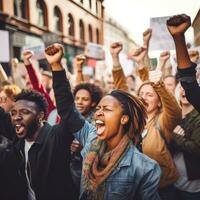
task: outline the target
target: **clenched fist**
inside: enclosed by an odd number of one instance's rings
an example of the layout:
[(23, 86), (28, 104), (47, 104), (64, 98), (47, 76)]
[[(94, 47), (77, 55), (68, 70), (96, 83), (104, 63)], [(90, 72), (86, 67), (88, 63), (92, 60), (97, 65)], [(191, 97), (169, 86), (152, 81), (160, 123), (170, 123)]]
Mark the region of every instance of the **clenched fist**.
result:
[(110, 52), (112, 56), (113, 57), (118, 57), (118, 56), (121, 51), (123, 47), (122, 43), (118, 42), (114, 42), (116, 43), (112, 43), (110, 46)]
[(186, 30), (190, 27), (191, 23), (191, 21), (190, 17), (184, 14), (180, 15), (178, 15), (174, 16), (167, 20), (167, 27), (169, 31), (172, 36), (180, 35), (184, 34)]
[(63, 46), (60, 44), (56, 43), (50, 46), (45, 49), (45, 56), (47, 60), (50, 65), (58, 64), (58, 63), (60, 64), (64, 53)]

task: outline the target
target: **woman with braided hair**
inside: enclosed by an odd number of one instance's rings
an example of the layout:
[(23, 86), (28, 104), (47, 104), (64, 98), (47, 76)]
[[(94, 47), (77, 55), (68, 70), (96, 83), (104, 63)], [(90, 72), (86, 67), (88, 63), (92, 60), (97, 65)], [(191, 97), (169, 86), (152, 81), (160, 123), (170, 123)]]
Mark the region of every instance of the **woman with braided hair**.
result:
[(114, 90), (109, 94), (102, 98), (102, 99), (96, 108), (95, 116), (97, 139), (92, 143), (88, 152), (84, 152), (84, 148), (82, 154), (84, 156), (81, 193), (82, 197), (81, 199), (107, 199), (105, 200), (114, 199), (124, 199), (128, 200), (137, 198), (142, 199), (159, 199), (157, 191), (160, 175), (160, 170), (157, 163), (138, 151), (135, 145), (138, 141), (141, 133), (145, 125), (146, 112), (141, 102), (135, 97), (125, 92), (118, 90)]
[[(97, 106), (94, 115), (96, 129), (88, 122), (79, 115), (74, 118), (75, 121), (84, 121), (84, 125), (77, 132), (73, 134), (83, 147), (81, 154), (83, 158), (83, 163), (80, 194), (80, 199), (105, 200), (130, 200), (138, 198), (145, 200), (155, 200), (160, 199), (157, 190), (160, 177), (160, 169), (157, 163), (138, 151), (135, 145), (145, 125), (146, 112), (140, 100), (123, 91), (115, 90), (101, 99)], [(68, 109), (73, 108), (73, 114), (76, 110), (74, 100), (69, 83), (66, 77), (64, 69), (60, 63), (63, 52), (62, 46), (58, 44), (54, 44), (46, 49), (46, 58), (51, 65), (53, 71), (57, 71), (63, 77), (62, 82), (66, 96), (65, 103), (65, 113)], [(71, 120), (71, 128), (76, 125)], [(70, 118), (69, 114), (66, 119)]]

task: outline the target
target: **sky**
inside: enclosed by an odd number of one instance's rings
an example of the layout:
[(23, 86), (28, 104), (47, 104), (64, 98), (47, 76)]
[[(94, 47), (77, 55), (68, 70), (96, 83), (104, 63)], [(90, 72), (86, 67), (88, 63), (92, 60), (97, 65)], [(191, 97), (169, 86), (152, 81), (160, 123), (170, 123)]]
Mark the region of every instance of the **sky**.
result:
[[(105, 12), (107, 13), (120, 24), (128, 30), (132, 39), (138, 43), (142, 42), (142, 32), (148, 28), (150, 24), (150, 17), (157, 17), (168, 16), (185, 13), (191, 17), (192, 23), (197, 13), (200, 8), (200, 0), (104, 0)], [(191, 43), (193, 42), (193, 31), (191, 27), (186, 34), (187, 41)]]

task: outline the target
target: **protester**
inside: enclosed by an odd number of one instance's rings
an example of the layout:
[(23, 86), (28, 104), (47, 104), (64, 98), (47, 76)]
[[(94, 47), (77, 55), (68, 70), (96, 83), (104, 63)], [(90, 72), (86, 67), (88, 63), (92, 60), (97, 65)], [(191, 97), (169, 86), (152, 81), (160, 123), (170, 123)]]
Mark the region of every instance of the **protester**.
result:
[(200, 111), (200, 88), (196, 79), (196, 72), (195, 67), (196, 69), (196, 64), (191, 62), (188, 52), (185, 40), (185, 38), (184, 34), (189, 27), (190, 27), (191, 23), (190, 17), (184, 14), (180, 15), (177, 15), (171, 18), (167, 21), (167, 27), (174, 41), (176, 49), (177, 62), (178, 66), (178, 73), (180, 82), (186, 93), (186, 96), (188, 100), (194, 107), (199, 113)]
[[(125, 199), (133, 199), (137, 194), (143, 199), (159, 199), (157, 192), (157, 188), (160, 175), (160, 170), (156, 162), (141, 154), (134, 145), (138, 140), (138, 138), (145, 124), (145, 111), (140, 101), (136, 98), (122, 91), (114, 91), (102, 98), (96, 109), (95, 116), (97, 138), (91, 145), (91, 141), (86, 133), (90, 131), (92, 125), (85, 121), (84, 127), (78, 131), (75, 135), (84, 147), (82, 151), (83, 159), (83, 169), (81, 187), (80, 199), (121, 199), (122, 197)], [(55, 44), (50, 47), (47, 59), (49, 63), (55, 66), (57, 71), (65, 77), (65, 72), (60, 64), (60, 56), (53, 63), (50, 57), (56, 57), (56, 54), (60, 54), (60, 47)], [(68, 100), (69, 102), (73, 101), (70, 88), (65, 87), (65, 92), (67, 92)], [(66, 78), (62, 85), (66, 85), (69, 83)]]
[(9, 112), (14, 103), (14, 99), (16, 95), (20, 93), (21, 90), (20, 89), (17, 85), (9, 84), (11, 85), (6, 85), (1, 88), (0, 89), (0, 106), (7, 112)]
[(196, 200), (200, 199), (200, 171), (199, 173), (200, 163), (199, 159), (200, 151), (200, 133), (199, 135), (200, 127), (200, 115), (194, 108), (187, 100), (186, 98), (184, 89), (179, 85), (179, 100), (182, 110), (182, 120), (177, 127), (173, 130), (173, 142), (174, 160), (178, 171), (180, 175), (179, 179), (174, 184), (177, 189), (177, 199), (186, 200)]

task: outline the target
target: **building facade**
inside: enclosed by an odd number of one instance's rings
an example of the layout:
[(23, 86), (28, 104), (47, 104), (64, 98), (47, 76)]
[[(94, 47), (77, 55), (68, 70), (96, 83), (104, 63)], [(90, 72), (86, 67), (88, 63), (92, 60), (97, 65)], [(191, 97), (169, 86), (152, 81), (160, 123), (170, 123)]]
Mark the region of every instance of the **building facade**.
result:
[(194, 30), (194, 40), (195, 46), (200, 46), (200, 8), (192, 24), (192, 26)]
[(117, 41), (122, 42), (123, 46), (123, 53), (127, 54), (130, 50), (136, 46), (136, 44), (130, 37), (127, 30), (122, 26), (115, 21), (115, 20), (111, 18), (106, 14), (105, 16), (104, 27), (104, 33), (105, 31), (104, 38), (104, 45), (109, 47), (111, 43), (115, 42)]
[(104, 13), (103, 0), (0, 0), (0, 30), (8, 32), (9, 38), (9, 49), (10, 58), (15, 57), (20, 58), (22, 48), (27, 47), (35, 47), (40, 49), (41, 46), (48, 45), (54, 42), (60, 42), (65, 46), (66, 57), (70, 62), (70, 58), (83, 51), (87, 43), (90, 42), (99, 44), (103, 44), (103, 23)]

